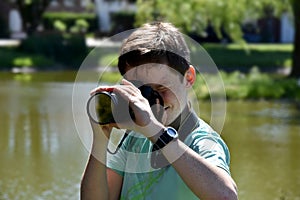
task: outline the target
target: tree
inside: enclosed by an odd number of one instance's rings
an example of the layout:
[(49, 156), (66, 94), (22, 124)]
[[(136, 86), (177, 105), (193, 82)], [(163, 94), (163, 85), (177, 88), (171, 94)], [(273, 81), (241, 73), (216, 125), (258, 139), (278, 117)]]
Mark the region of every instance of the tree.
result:
[(293, 60), (293, 65), (292, 70), (290, 76), (295, 77), (300, 77), (300, 1), (298, 0), (290, 0), (291, 3), (294, 16), (294, 22), (295, 32), (294, 43)]
[(300, 77), (300, 0), (252, 0), (254, 1), (242, 0), (237, 1), (235, 0), (172, 0), (167, 1), (163, 0), (138, 0), (137, 3), (138, 9), (136, 17), (136, 26), (149, 21), (162, 20), (170, 21), (186, 33), (196, 32), (204, 36), (206, 35), (205, 30), (209, 25), (213, 27), (218, 37), (222, 37), (222, 31), (228, 34), (233, 41), (241, 43), (244, 43), (243, 37), (243, 33), (241, 29), (243, 22), (247, 19), (257, 19), (263, 16), (266, 10), (271, 10), (275, 16), (279, 16), (284, 12), (292, 12), (294, 16), (296, 34), (295, 34), (293, 58), (293, 63), (291, 76)]
[(50, 4), (51, 0), (17, 0), (13, 3), (19, 11), (22, 19), (24, 31), (29, 35), (35, 32), (39, 25), (40, 25), (42, 18), (42, 16), (49, 4)]

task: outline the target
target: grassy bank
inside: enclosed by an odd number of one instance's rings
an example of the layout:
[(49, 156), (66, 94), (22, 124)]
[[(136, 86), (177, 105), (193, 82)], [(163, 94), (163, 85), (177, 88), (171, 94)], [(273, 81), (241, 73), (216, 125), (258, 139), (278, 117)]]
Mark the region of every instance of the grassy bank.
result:
[[(222, 71), (218, 75), (208, 74), (198, 74), (193, 89), (199, 100), (209, 100), (213, 97), (224, 97), (224, 92), (223, 88), (217, 88), (218, 84), (224, 85), (225, 92), (227, 100), (259, 100), (263, 99), (268, 100), (279, 100), (283, 99), (288, 100), (295, 100), (300, 101), (300, 83), (295, 79), (284, 77), (276, 76), (261, 72), (256, 68), (252, 68), (248, 74), (237, 71), (229, 73)], [(69, 82), (73, 83), (77, 75), (77, 71), (54, 71), (48, 72), (22, 73), (15, 74), (7, 72), (0, 72), (0, 81), (9, 81), (13, 80), (25, 83), (38, 82)], [(100, 73), (92, 71), (87, 71), (85, 77), (84, 81), (95, 81), (95, 73), (99, 74), (100, 82), (104, 82), (112, 84), (116, 84), (120, 82), (121, 78), (120, 74), (117, 72), (108, 72)], [(211, 88), (207, 88), (209, 84)]]
[[(272, 72), (279, 68), (291, 67), (292, 63), (291, 57), (293, 48), (293, 46), (289, 44), (250, 44), (246, 46), (242, 46), (237, 44), (221, 45), (223, 44), (204, 44), (203, 47), (207, 52), (213, 60), (219, 69), (226, 71), (233, 71), (238, 70), (242, 71), (247, 72), (253, 67), (258, 67), (261, 71)], [(113, 67), (117, 65), (117, 60), (118, 54), (115, 49), (115, 52), (107, 50), (103, 50), (99, 49), (98, 52), (103, 52), (98, 62), (102, 65), (109, 65)], [(197, 60), (200, 57), (197, 57), (197, 53), (193, 53), (194, 57), (194, 62), (199, 63)]]
[[(260, 99), (271, 100), (283, 99), (290, 100), (300, 100), (300, 86), (296, 79), (293, 79), (284, 77), (280, 77), (260, 72), (258, 68), (252, 68), (249, 73), (245, 74), (238, 71), (233, 72), (229, 73), (221, 71), (219, 75), (206, 74), (202, 75), (198, 74), (197, 77), (196, 82), (193, 87), (194, 92), (195, 92), (199, 100), (209, 100), (213, 95), (218, 96), (222, 95), (223, 90), (216, 90), (212, 92), (213, 88), (208, 88), (206, 82), (214, 83), (221, 80), (224, 85), (227, 100), (262, 100)], [(120, 77), (119, 73), (108, 72), (104, 77), (103, 75), (101, 81), (115, 83), (119, 81)], [(219, 77), (220, 74), (221, 79)]]
[[(256, 66), (263, 71), (275, 71), (275, 69), (285, 67), (291, 67), (291, 55), (293, 48), (293, 46), (289, 44), (250, 44), (245, 47), (235, 44), (224, 45), (220, 44), (203, 44), (204, 49), (206, 50), (219, 68), (225, 71), (233, 71), (238, 70), (247, 72), (251, 67)], [(25, 67), (23, 66), (38, 68), (36, 69), (50, 68), (61, 64), (51, 58), (40, 55), (25, 53), (27, 52), (20, 52), (14, 47), (0, 47), (0, 69), (10, 69), (14, 67)], [(109, 65), (113, 67), (117, 66), (118, 48), (114, 47), (98, 47), (95, 52), (95, 61), (98, 65), (105, 66)], [(64, 67), (69, 68), (69, 65)]]
[(256, 66), (267, 71), (273, 68), (287, 67), (291, 67), (292, 61), (291, 59), (293, 47), (291, 44), (249, 44), (244, 47), (240, 45), (234, 44), (225, 45), (215, 44), (204, 44), (203, 47), (207, 51), (214, 61), (218, 67), (223, 69), (235, 67), (243, 67), (250, 68)]
[[(300, 100), (300, 91), (299, 82), (295, 79), (290, 79), (284, 76), (280, 76), (265, 72), (272, 72), (275, 68), (291, 67), (291, 54), (293, 49), (292, 45), (286, 44), (249, 44), (246, 48), (235, 44), (224, 45), (218, 44), (204, 44), (203, 46), (212, 58), (220, 70), (228, 99), (296, 99)], [(16, 47), (0, 47), (0, 70), (9, 70), (15, 67), (32, 67), (38, 70), (42, 69), (52, 69), (59, 64), (54, 60), (41, 55), (34, 55), (18, 51)], [(98, 47), (95, 51), (91, 51), (93, 59), (93, 66), (106, 66), (117, 67), (118, 48), (114, 47), (106, 47), (100, 48)], [(194, 89), (200, 99), (209, 99), (211, 95), (203, 79), (199, 76)], [(116, 73), (105, 72), (109, 74), (104, 75), (102, 81), (115, 83), (120, 80), (120, 75)], [(21, 80), (35, 80), (34, 76), (24, 78), (20, 73), (16, 79)], [(205, 78), (214, 81), (218, 81), (215, 75), (205, 74)], [(59, 69), (68, 69), (63, 66)]]
[[(224, 84), (226, 95), (227, 100), (239, 100), (252, 99), (256, 100), (261, 99), (281, 99), (296, 100), (300, 100), (300, 83), (295, 79), (283, 77), (276, 76), (265, 73), (260, 72), (259, 69), (254, 67), (255, 68), (251, 68), (250, 72), (246, 74), (238, 71), (227, 73), (223, 71), (220, 72), (220, 75)], [(194, 89), (199, 99), (210, 99), (212, 95), (218, 96), (222, 94), (222, 90), (216, 90), (210, 93), (211, 88), (207, 88), (206, 84), (202, 77), (199, 75), (195, 84)], [(206, 74), (204, 75), (207, 82), (215, 82), (220, 80), (216, 75)]]
[[(280, 99), (295, 100), (300, 101), (300, 83), (295, 79), (271, 75), (267, 73), (260, 72), (259, 69), (254, 67), (247, 74), (237, 71), (229, 73), (221, 71), (219, 75), (205, 74), (200, 75), (199, 73), (197, 76), (196, 83), (194, 84), (193, 89), (197, 96), (198, 100), (209, 100), (213, 95), (218, 96), (222, 95), (223, 90), (208, 88), (206, 82), (214, 83), (222, 81), (224, 85), (227, 100), (259, 100), (263, 99), (268, 100), (275, 100)], [(102, 76), (101, 81), (105, 82), (109, 82), (114, 84), (120, 81), (121, 76), (116, 72), (106, 72), (106, 74)]]

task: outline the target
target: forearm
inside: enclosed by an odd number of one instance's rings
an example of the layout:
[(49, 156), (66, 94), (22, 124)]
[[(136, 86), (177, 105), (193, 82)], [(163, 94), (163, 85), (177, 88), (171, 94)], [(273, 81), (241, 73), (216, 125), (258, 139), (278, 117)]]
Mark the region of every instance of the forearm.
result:
[(81, 183), (81, 199), (108, 199), (108, 188), (106, 167), (105, 162), (106, 164), (106, 155), (107, 143), (108, 143), (107, 139), (104, 135), (100, 128), (96, 124), (92, 124), (93, 134), (94, 138), (93, 139), (93, 143), (89, 159), (87, 165), (85, 169)]
[(170, 143), (164, 147), (162, 151), (164, 155), (169, 161), (183, 180), (187, 185), (199, 198), (204, 199), (219, 199), (237, 199), (237, 191), (236, 186), (234, 182), (230, 176), (222, 169), (211, 164), (191, 149), (187, 147), (184, 143), (179, 140), (177, 140)]
[(81, 199), (85, 200), (94, 199), (108, 199), (108, 186), (107, 181), (106, 166), (91, 154), (87, 165), (81, 182)]

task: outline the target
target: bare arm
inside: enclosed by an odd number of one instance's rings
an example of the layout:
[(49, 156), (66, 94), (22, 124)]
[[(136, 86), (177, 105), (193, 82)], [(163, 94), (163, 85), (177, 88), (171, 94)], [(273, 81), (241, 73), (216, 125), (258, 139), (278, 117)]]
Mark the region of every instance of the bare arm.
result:
[(213, 165), (203, 158), (198, 154), (188, 147), (182, 142), (179, 140), (175, 140), (177, 141), (170, 142), (162, 151), (164, 155), (172, 164), (172, 165), (187, 185), (199, 198), (212, 200), (215, 199), (238, 199), (237, 194), (237, 189), (236, 185), (231, 177), (222, 169), (218, 167)]
[(84, 173), (83, 178), (81, 184), (81, 199), (87, 200), (90, 199), (109, 199), (108, 184), (107, 182), (106, 167), (92, 155), (91, 154)]
[[(118, 174), (112, 170), (108, 169), (105, 164), (106, 163), (106, 159), (107, 139), (101, 130), (106, 130), (101, 128), (97, 125), (92, 123), (92, 125), (94, 136), (92, 149), (84, 174), (81, 183), (81, 199), (85, 200), (96, 199), (98, 200), (119, 199), (123, 178)], [(106, 131), (106, 135), (108, 136), (108, 131)]]

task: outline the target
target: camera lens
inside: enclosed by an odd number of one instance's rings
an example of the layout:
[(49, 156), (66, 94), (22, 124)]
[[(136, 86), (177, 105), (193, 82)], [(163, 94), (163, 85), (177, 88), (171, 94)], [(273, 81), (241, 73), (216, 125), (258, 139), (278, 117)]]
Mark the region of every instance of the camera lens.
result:
[(95, 122), (99, 124), (107, 124), (115, 121), (114, 120), (112, 113), (112, 108), (114, 105), (115, 104), (111, 102), (115, 100), (111, 93), (105, 92), (100, 92), (102, 93), (97, 93), (90, 97), (87, 104), (87, 111), (90, 118)]
[[(87, 112), (91, 120), (101, 125), (112, 123), (121, 122), (126, 122), (130, 120), (135, 120), (134, 111), (129, 107), (129, 102), (116, 93), (103, 91), (95, 94), (88, 99), (87, 106)], [(163, 108), (164, 103), (162, 98), (158, 92), (154, 91), (151, 87), (146, 85), (143, 85), (139, 87), (142, 94), (148, 101), (151, 107), (153, 113), (156, 118), (161, 121), (164, 109)]]

